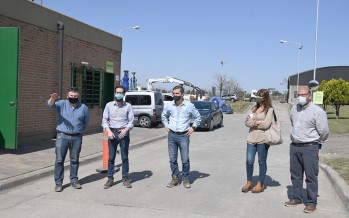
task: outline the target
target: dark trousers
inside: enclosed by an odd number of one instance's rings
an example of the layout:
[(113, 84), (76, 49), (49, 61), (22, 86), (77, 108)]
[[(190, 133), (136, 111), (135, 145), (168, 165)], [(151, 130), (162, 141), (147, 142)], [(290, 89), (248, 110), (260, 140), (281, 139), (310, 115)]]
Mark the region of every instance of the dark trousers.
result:
[(318, 188), (319, 158), (319, 145), (317, 144), (308, 145), (301, 147), (296, 146), (291, 143), (290, 150), (290, 167), (291, 179), (293, 187), (294, 192), (293, 199), (298, 200), (303, 202), (302, 194), (303, 184), (303, 177), (305, 172), (306, 179), (305, 180), (306, 184), (307, 200), (306, 204), (312, 204), (316, 205), (317, 203)]
[(129, 158), (128, 160), (129, 147), (130, 139), (129, 130), (124, 137), (120, 139), (118, 136), (119, 132), (117, 131), (113, 131), (115, 138), (113, 139), (109, 139), (108, 142), (109, 153), (108, 164), (108, 170), (107, 174), (108, 178), (113, 178), (113, 177), (115, 170), (115, 159), (116, 155), (117, 145), (120, 144), (120, 149), (122, 164), (122, 178), (128, 178), (129, 168)]

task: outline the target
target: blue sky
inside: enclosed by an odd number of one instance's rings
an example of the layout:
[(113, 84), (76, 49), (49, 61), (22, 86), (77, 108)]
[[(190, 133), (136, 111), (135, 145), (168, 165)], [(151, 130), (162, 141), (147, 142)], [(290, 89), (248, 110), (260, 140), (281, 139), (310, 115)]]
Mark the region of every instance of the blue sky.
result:
[[(204, 89), (210, 89), (215, 84), (214, 75), (218, 73), (224, 74), (237, 80), (241, 88), (249, 93), (251, 89), (272, 88), (281, 91), (287, 90), (286, 84), (281, 85), (284, 78), (297, 73), (297, 57), (298, 47), (293, 44), (280, 44), (280, 39), (301, 43), (303, 47), (300, 58), (300, 71), (312, 70), (314, 66), (314, 58), (316, 15), (316, 0), (180, 0), (173, 1), (165, 0), (74, 0), (35, 0), (39, 5), (42, 1), (43, 6), (105, 31), (118, 35), (120, 30), (137, 25), (142, 27), (138, 30), (130, 30), (121, 32), (123, 40), (123, 47), (121, 69), (135, 72), (139, 84), (145, 86), (146, 79), (163, 78), (167, 76), (175, 77), (191, 82)], [(349, 0), (320, 0), (317, 58), (317, 67), (334, 66), (349, 66)], [(155, 84), (154, 87), (164, 87), (164, 84)], [(221, 60), (227, 63), (221, 65)]]

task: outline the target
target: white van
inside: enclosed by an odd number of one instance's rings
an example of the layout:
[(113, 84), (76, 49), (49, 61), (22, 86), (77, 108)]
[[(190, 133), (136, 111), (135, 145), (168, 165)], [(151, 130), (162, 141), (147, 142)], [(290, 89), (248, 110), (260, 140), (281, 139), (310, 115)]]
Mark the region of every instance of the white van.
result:
[(251, 90), (251, 93), (250, 102), (255, 102), (256, 97), (257, 93), (257, 90)]
[(164, 107), (164, 103), (162, 95), (160, 92), (150, 91), (127, 91), (125, 95), (125, 101), (131, 104), (134, 114), (134, 124), (143, 127), (147, 127), (156, 126), (161, 123), (161, 114)]
[(166, 107), (166, 105), (172, 103), (173, 101), (173, 94), (171, 93), (162, 93), (164, 103), (164, 107)]

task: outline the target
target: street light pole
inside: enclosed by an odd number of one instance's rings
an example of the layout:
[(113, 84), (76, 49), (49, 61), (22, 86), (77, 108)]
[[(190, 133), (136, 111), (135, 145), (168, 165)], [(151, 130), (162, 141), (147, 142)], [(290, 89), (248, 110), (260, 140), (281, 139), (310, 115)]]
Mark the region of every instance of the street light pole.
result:
[(140, 26), (134, 26), (132, 27), (126, 28), (119, 31), (119, 35), (117, 36), (121, 37), (121, 32), (124, 31), (132, 29), (136, 30), (140, 29)]
[(308, 87), (312, 90), (314, 91), (318, 89), (319, 85), (318, 81), (316, 80), (316, 76), (317, 60), (317, 56), (318, 32), (318, 26), (319, 8), (319, 0), (317, 0), (316, 18), (316, 23), (315, 40), (314, 57), (314, 71), (313, 80), (312, 80), (308, 83)]
[(316, 26), (315, 37), (315, 41), (314, 58), (314, 71), (313, 80), (316, 80), (316, 75), (317, 59), (317, 52), (318, 36), (318, 23), (319, 7), (319, 0), (317, 0), (316, 18)]
[(298, 54), (297, 69), (297, 92), (298, 94), (299, 82), (299, 74), (300, 70), (299, 72), (300, 60), (300, 54), (301, 50), (303, 47), (303, 45), (297, 42), (288, 41), (284, 40), (280, 40), (280, 43), (289, 43), (297, 45), (298, 49)]

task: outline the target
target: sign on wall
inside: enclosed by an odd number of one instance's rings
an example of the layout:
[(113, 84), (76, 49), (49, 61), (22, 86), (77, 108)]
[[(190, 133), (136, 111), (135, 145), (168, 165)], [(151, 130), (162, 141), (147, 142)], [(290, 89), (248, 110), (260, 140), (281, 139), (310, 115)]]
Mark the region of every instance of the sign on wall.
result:
[(317, 92), (313, 92), (313, 103), (316, 104), (323, 104), (323, 98), (324, 94), (323, 91), (315, 91)]
[(114, 62), (110, 61), (106, 61), (106, 72), (109, 73), (114, 73)]

